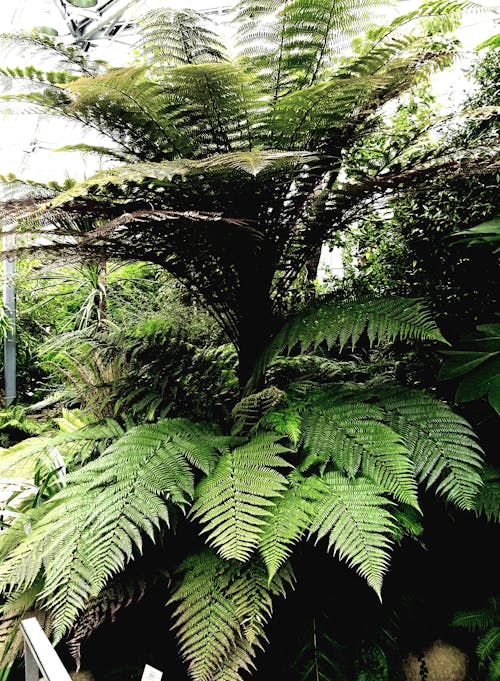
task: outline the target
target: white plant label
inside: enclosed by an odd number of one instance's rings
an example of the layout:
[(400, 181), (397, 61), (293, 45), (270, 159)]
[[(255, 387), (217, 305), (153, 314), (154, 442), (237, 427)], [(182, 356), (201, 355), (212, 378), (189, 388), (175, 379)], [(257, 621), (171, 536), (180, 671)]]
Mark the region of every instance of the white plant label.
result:
[(141, 681), (161, 681), (163, 674), (164, 673), (147, 664), (146, 663), (142, 676)]

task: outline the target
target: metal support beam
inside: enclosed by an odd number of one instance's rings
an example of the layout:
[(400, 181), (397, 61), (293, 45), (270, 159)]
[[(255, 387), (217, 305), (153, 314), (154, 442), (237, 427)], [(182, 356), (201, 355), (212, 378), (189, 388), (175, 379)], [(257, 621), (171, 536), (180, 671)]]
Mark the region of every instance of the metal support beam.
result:
[[(4, 366), (5, 388), (5, 401), (6, 407), (10, 405), (16, 397), (17, 393), (16, 378), (16, 297), (14, 281), (15, 269), (15, 257), (10, 257), (3, 260), (3, 301), (6, 314), (10, 322), (10, 329), (8, 330), (4, 339)], [(11, 231), (12, 227), (3, 227), (3, 249), (6, 250), (13, 248), (15, 241), (15, 236)]]

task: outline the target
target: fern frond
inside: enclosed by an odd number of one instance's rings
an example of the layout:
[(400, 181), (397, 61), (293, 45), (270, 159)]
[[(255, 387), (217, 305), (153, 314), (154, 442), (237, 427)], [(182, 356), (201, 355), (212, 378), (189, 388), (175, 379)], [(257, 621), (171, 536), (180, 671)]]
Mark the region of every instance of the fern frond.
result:
[(477, 645), (476, 650), (478, 657), (481, 661), (485, 665), (494, 660), (495, 656), (498, 656), (500, 649), (500, 625), (497, 625), (488, 630), (480, 639)]
[(445, 342), (439, 330), (431, 318), (430, 314), (419, 299), (406, 299), (395, 297), (326, 303), (305, 311), (287, 322), (276, 335), (260, 358), (254, 371), (253, 381), (262, 375), (271, 362), (279, 355), (289, 351), (298, 344), (303, 348), (314, 348), (324, 342), (330, 347), (335, 343), (339, 343), (341, 350), (349, 341), (352, 349), (365, 331), (371, 345), (392, 342), (398, 338), (405, 339), (421, 339)]
[(292, 473), (290, 477), (290, 486), (276, 502), (270, 510), (270, 516), (262, 531), (259, 548), (261, 554), (268, 571), (269, 580), (272, 580), (275, 574), (290, 556), (294, 545), (304, 536), (311, 523), (314, 511), (313, 502), (320, 499), (324, 490), (321, 481), (314, 477), (303, 478), (302, 476)]
[(303, 419), (303, 442), (306, 455), (314, 457), (326, 463), (331, 460), (336, 468), (353, 478), (360, 469), (363, 475), (372, 479), (383, 489), (400, 501), (418, 508), (415, 479), (411, 460), (407, 457), (408, 451), (401, 441), (401, 437), (383, 422), (383, 412), (374, 405), (343, 401), (328, 408), (319, 410), (312, 409)]
[(68, 145), (54, 149), (54, 152), (74, 152), (86, 154), (95, 154), (101, 156), (106, 156), (110, 158), (122, 161), (128, 161), (130, 157), (119, 150), (109, 147), (79, 143), (80, 144)]
[[(134, 550), (141, 550), (143, 534), (152, 537), (160, 523), (168, 523), (170, 504), (184, 507), (193, 492), (193, 473), (187, 458), (200, 459), (200, 465), (206, 468), (212, 455), (206, 453), (216, 442), (223, 448), (228, 438), (212, 438), (206, 429), (182, 420), (165, 420), (154, 424), (138, 426), (128, 431), (101, 456), (69, 476), (67, 486), (52, 498), (32, 520), (30, 533), (20, 538), (23, 526), (18, 523), (7, 533), (6, 541), (18, 540), (16, 548), (10, 550), (0, 568), (0, 588), (4, 591), (25, 589), (30, 586), (43, 568), (45, 580), (40, 600), (53, 617), (54, 636), (57, 641), (71, 627), (89, 597), (97, 595), (112, 575), (121, 570), (132, 557)], [(198, 445), (187, 443), (189, 431), (193, 440), (201, 439)]]
[(475, 510), (477, 515), (484, 514), (489, 521), (500, 522), (500, 470), (488, 467), (482, 471), (483, 484), (479, 491), (475, 501)]
[(177, 10), (170, 8), (160, 8), (146, 13), (139, 21), (139, 28), (141, 35), (139, 45), (149, 59), (155, 64), (161, 63), (165, 65), (204, 63), (224, 60), (224, 47), (206, 16), (199, 12), (187, 9)]
[(0, 664), (4, 669), (6, 665), (12, 664), (22, 653), (24, 645), (24, 638), (20, 629), (20, 622), (27, 618), (33, 617), (37, 619), (40, 625), (47, 635), (50, 635), (51, 627), (50, 619), (44, 611), (33, 606), (41, 586), (37, 584), (16, 599), (8, 599), (7, 603), (3, 605), (0, 620)]
[(302, 71), (301, 76), (295, 75), (299, 85), (312, 85), (321, 73), (324, 66), (329, 64), (333, 56), (348, 45), (350, 37), (363, 31), (369, 20), (369, 8), (378, 4), (378, 0), (362, 0), (358, 2), (340, 3), (333, 3), (328, 0), (293, 0), (288, 2), (282, 11), (284, 33), (287, 51), (290, 59), (294, 51), (300, 50), (300, 67), (298, 62), (295, 70)]
[(489, 602), (488, 606), (480, 609), (468, 611), (460, 611), (455, 613), (451, 622), (452, 626), (456, 626), (471, 631), (486, 631), (498, 624), (500, 616), (495, 598), (491, 598)]
[[(293, 662), (293, 669), (297, 671), (297, 678), (301, 681), (351, 681), (352, 677), (350, 668), (352, 664), (347, 660), (345, 647), (337, 639), (334, 633), (335, 626), (326, 613), (313, 617), (307, 626), (307, 638), (302, 648)], [(357, 677), (355, 681), (363, 681)]]
[(245, 562), (259, 543), (261, 533), (274, 500), (287, 486), (286, 478), (275, 469), (290, 466), (280, 455), (289, 451), (278, 443), (279, 437), (273, 434), (258, 434), (247, 443), (224, 454), (211, 474), (199, 483), (196, 490), (196, 500), (190, 512), (191, 517), (199, 519), (203, 525), (202, 534), (208, 534), (207, 540), (224, 559), (234, 559)]
[(22, 47), (24, 56), (32, 56), (37, 58), (38, 63), (45, 58), (49, 61), (55, 60), (59, 69), (66, 72), (72, 73), (96, 74), (103, 66), (104, 62), (97, 60), (92, 60), (77, 47), (72, 46), (35, 32), (24, 32), (15, 34), (9, 33), (0, 33), (0, 45), (3, 53), (7, 52), (11, 49), (17, 50)]
[(211, 170), (217, 171), (225, 169), (237, 171), (255, 176), (267, 168), (278, 167), (283, 164), (299, 165), (314, 157), (309, 153), (265, 150), (248, 152), (230, 152), (226, 154), (216, 154), (200, 160), (184, 158), (172, 161), (154, 162), (143, 162), (122, 165), (99, 172), (90, 179), (77, 184), (56, 198), (51, 204), (54, 208), (61, 206), (77, 198), (98, 195), (101, 188), (126, 185), (128, 183), (141, 183), (151, 180), (157, 180), (170, 182), (177, 177), (183, 179), (190, 175), (199, 175)]
[(273, 411), (284, 399), (285, 393), (274, 386), (270, 386), (257, 393), (254, 393), (245, 397), (236, 404), (232, 411), (232, 415), (234, 420), (233, 433), (236, 435), (247, 434), (253, 431), (260, 421), (268, 412)]
[(61, 85), (70, 82), (77, 78), (75, 76), (63, 71), (42, 71), (31, 65), (26, 67), (12, 67), (0, 68), (0, 75), (13, 79), (23, 79), (51, 85)]
[(188, 663), (188, 672), (193, 681), (226, 681), (240, 679), (239, 669), (250, 670), (256, 647), (261, 647), (264, 636), (263, 628), (272, 611), (272, 596), (283, 594), (286, 582), (291, 582), (291, 574), (286, 569), (269, 585), (264, 567), (256, 561), (243, 566), (233, 562), (226, 562), (213, 553), (208, 551), (188, 558), (179, 569), (182, 579), (169, 602), (177, 604), (174, 614), (174, 624), (183, 657)]
[(492, 657), (488, 665), (487, 676), (488, 681), (496, 681), (500, 676), (500, 652), (498, 651), (493, 653)]
[(325, 488), (323, 498), (315, 504), (313, 522), (309, 533), (317, 535), (316, 542), (324, 537), (328, 537), (328, 549), (333, 548), (336, 555), (364, 577), (380, 598), (383, 578), (389, 566), (391, 549), (393, 544), (394, 521), (387, 507), (392, 504), (384, 497), (382, 488), (369, 480), (362, 478), (350, 479), (336, 472), (328, 472), (321, 478)]
[(300, 410), (294, 403), (289, 406), (285, 406), (279, 409), (274, 409), (266, 414), (262, 420), (262, 426), (270, 428), (282, 436), (286, 436), (292, 443), (296, 447), (299, 442), (302, 432), (302, 414)]
[(81, 647), (84, 642), (91, 637), (98, 628), (107, 621), (115, 622), (118, 614), (122, 610), (140, 601), (148, 589), (158, 580), (159, 574), (147, 575), (134, 570), (114, 578), (99, 595), (93, 598), (86, 604), (85, 609), (80, 615), (72, 628), (66, 643), (68, 649), (75, 662), (77, 673), (80, 669), (81, 659)]
[(386, 422), (394, 431), (400, 435), (414, 465), (415, 474), (419, 482), (425, 482), (427, 489), (435, 485), (437, 492), (462, 509), (474, 509), (477, 495), (482, 486), (480, 471), (483, 465), (482, 450), (477, 441), (477, 437), (466, 420), (456, 414), (445, 404), (422, 392), (397, 388), (381, 394), (379, 405), (387, 414)]

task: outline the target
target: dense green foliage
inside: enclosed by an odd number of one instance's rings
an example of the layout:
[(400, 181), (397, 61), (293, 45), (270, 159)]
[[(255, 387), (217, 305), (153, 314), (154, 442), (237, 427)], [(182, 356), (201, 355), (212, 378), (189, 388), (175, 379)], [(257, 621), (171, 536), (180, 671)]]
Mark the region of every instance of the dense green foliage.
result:
[[(498, 518), (498, 483), (495, 471), (484, 466), (485, 452), (469, 421), (434, 394), (395, 381), (397, 359), (404, 350), (435, 352), (446, 342), (421, 294), (430, 292), (424, 276), (405, 282), (401, 266), (390, 283), (376, 276), (360, 296), (358, 280), (329, 296), (315, 295), (314, 283), (321, 245), (369, 212), (374, 220), (402, 224), (410, 214), (421, 236), (440, 220), (451, 230), (467, 226), (461, 188), (468, 186), (478, 209), (467, 216), (476, 223), (497, 213), (483, 180), (496, 171), (493, 149), (477, 158), (477, 137), (496, 134), (493, 127), (471, 133), (467, 144), (413, 145), (431, 115), (430, 107), (410, 118), (399, 108), (383, 159), (374, 149), (390, 104), (421, 84), (432, 71), (450, 64), (456, 48), (450, 34), (470, 2), (430, 2), (385, 26), (372, 26), (369, 14), (376, 2), (242, 1), (237, 4), (239, 58), (230, 61), (206, 18), (192, 11), (157, 10), (144, 17), (139, 64), (115, 70), (38, 37), (19, 38), (28, 48), (55, 56), (59, 68), (46, 74), (36, 69), (8, 70), (2, 75), (39, 84), (5, 99), (98, 129), (107, 142), (93, 148), (77, 143), (72, 149), (104, 155), (119, 163), (80, 183), (42, 185), (7, 176), (3, 217), (18, 226), (18, 254), (70, 258), (76, 264), (55, 269), (59, 305), (45, 290), (36, 300), (51, 316), (37, 360), (50, 388), (45, 400), (16, 414), (15, 444), (2, 452), (2, 476), (26, 479), (28, 492), (11, 500), (7, 526), (0, 539), (0, 589), (4, 595), (3, 616), (10, 626), (29, 613), (41, 613), (54, 642), (66, 642), (78, 666), (86, 655), (80, 644), (107, 619), (114, 598), (121, 611), (158, 578), (158, 562), (169, 586), (169, 607), (181, 655), (193, 680), (238, 681), (255, 666), (277, 598), (289, 593), (298, 573), (298, 591), (317, 581), (326, 596), (335, 590), (328, 578), (318, 581), (307, 559), (311, 541), (327, 550), (329, 571), (343, 563), (381, 599), (395, 547), (420, 546), (429, 504), (456, 516)], [(394, 671), (390, 635), (363, 639), (348, 661), (333, 633), (322, 631), (290, 667), (298, 678), (390, 679)], [(18, 650), (15, 637), (3, 640), (5, 661)], [(47, 430), (37, 436), (31, 425), (42, 409)], [(454, 185), (456, 192), (436, 218), (436, 208)], [(435, 275), (445, 288), (452, 288), (441, 269)], [(56, 416), (62, 405), (79, 408)], [(343, 50), (355, 38), (350, 57)], [(430, 297), (436, 312), (437, 287)], [(461, 306), (470, 304), (452, 290)], [(25, 312), (37, 324), (37, 311)]]

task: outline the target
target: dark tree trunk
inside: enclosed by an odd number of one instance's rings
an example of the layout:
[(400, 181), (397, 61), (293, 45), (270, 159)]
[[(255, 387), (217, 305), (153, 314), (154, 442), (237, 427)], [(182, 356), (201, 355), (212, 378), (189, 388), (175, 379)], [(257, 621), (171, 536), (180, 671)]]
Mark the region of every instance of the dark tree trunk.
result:
[(240, 389), (243, 391), (253, 373), (257, 360), (270, 341), (275, 328), (270, 296), (273, 269), (269, 262), (260, 253), (259, 259), (249, 259), (250, 262), (240, 269), (239, 314), (239, 325), (238, 357), (239, 361), (238, 374)]
[(322, 248), (322, 242), (312, 248), (309, 256), (306, 262), (306, 274), (308, 286), (309, 285), (313, 286), (314, 281), (317, 279), (318, 269), (320, 261)]

